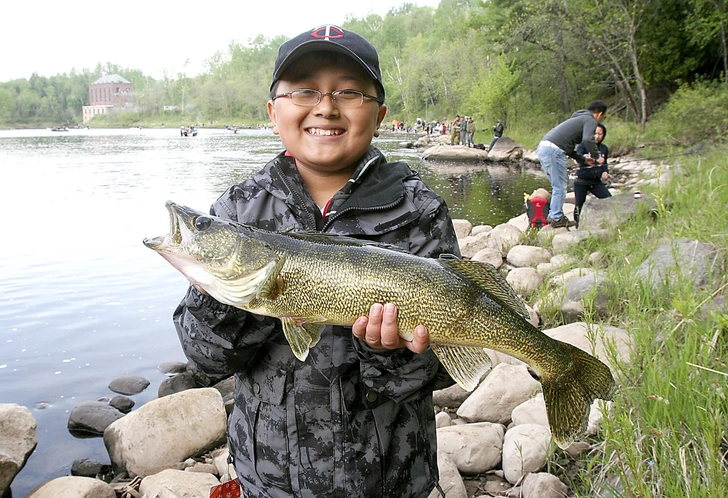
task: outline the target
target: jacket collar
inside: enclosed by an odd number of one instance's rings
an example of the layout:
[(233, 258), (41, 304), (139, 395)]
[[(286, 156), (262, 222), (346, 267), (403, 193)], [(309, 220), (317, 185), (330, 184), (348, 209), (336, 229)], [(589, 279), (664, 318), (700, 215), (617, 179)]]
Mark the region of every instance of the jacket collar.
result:
[[(401, 202), (404, 196), (403, 181), (414, 174), (404, 162), (387, 163), (386, 158), (376, 147), (371, 146), (359, 161), (349, 181), (340, 191), (335, 194), (330, 203), (328, 215), (333, 216), (341, 212), (352, 208), (362, 210), (378, 209)], [(285, 202), (291, 209), (298, 211), (303, 208), (309, 212), (318, 212), (318, 208), (308, 192), (298, 172), (293, 158), (283, 152), (267, 164), (265, 168), (254, 176), (255, 181), (264, 187), (269, 193)]]

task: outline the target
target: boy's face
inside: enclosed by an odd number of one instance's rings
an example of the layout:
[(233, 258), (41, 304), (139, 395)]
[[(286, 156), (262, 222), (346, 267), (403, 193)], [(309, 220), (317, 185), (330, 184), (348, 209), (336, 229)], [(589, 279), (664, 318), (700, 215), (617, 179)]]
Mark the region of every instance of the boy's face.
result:
[[(295, 159), (299, 168), (303, 167), (320, 173), (335, 172), (350, 168), (367, 150), (373, 137), (378, 136), (378, 129), (386, 113), (386, 106), (366, 97), (360, 107), (343, 107), (333, 103), (330, 95), (325, 95), (317, 105), (309, 107), (294, 105), (289, 97), (279, 98), (267, 104), (269, 116), (274, 125), (273, 132), (280, 135), (283, 145)], [(315, 52), (301, 56), (284, 74), (277, 85), (275, 94), (281, 94), (300, 89), (312, 89), (325, 93), (349, 89), (377, 96), (375, 83), (358, 63), (346, 56), (327, 52)]]

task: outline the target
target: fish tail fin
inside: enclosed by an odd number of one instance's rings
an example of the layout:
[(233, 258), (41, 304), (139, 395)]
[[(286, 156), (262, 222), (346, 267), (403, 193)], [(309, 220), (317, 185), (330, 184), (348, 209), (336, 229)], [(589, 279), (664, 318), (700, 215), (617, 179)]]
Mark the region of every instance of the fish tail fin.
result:
[(611, 400), (616, 390), (616, 384), (608, 366), (593, 356), (574, 346), (564, 343), (567, 352), (571, 358), (571, 368), (556, 375), (543, 374), (541, 381), (550, 428), (554, 439), (560, 448), (565, 449), (579, 437), (585, 433), (588, 425), (589, 415), (592, 402), (597, 399)]

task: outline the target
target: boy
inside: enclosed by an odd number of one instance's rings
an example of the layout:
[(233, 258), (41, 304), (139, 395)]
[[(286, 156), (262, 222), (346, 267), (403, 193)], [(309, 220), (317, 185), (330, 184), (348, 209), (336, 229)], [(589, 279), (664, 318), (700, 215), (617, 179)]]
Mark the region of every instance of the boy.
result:
[[(418, 326), (411, 344), (398, 336), (395, 306), (374, 302), (368, 317), (361, 317), (353, 327), (327, 327), (304, 363), (295, 358), (282, 332), (280, 320), (254, 315), (218, 302), (191, 286), (173, 317), (185, 354), (207, 373), (236, 374), (235, 404), (228, 423), (228, 444), (246, 498), (273, 497), (426, 497), (438, 484), (432, 391), (453, 384), (430, 348), (426, 328)], [(405, 163), (389, 163), (371, 143), (385, 115), (384, 93), (376, 49), (359, 35), (335, 26), (322, 26), (283, 43), (274, 66), (268, 114), (286, 150), (249, 179), (228, 189), (212, 206), (210, 213), (269, 230), (319, 231), (348, 235), (395, 245), (421, 256), (436, 257), (443, 253), (460, 254), (447, 205)]]
[[(566, 194), (568, 178), (567, 163), (566, 155), (580, 162), (585, 162), (592, 166), (596, 159), (600, 164), (604, 161), (600, 157), (594, 138), (596, 126), (603, 118), (606, 111), (606, 104), (599, 99), (591, 103), (586, 110), (580, 110), (574, 113), (570, 118), (550, 130), (543, 138), (537, 148), (537, 154), (542, 167), (552, 185), (552, 194), (549, 223), (553, 228), (574, 226), (575, 222), (568, 219), (563, 212), (563, 206)], [(586, 158), (575, 152), (575, 148), (582, 140), (590, 157)]]

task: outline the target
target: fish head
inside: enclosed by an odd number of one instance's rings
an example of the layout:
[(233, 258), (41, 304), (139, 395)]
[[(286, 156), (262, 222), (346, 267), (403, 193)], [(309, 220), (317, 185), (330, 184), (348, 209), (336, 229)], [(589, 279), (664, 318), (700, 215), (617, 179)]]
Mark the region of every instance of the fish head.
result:
[(280, 256), (271, 250), (266, 244), (255, 237), (255, 233), (250, 227), (198, 211), (168, 200), (166, 204), (170, 219), (170, 229), (168, 234), (143, 240), (144, 245), (156, 251), (191, 282), (200, 287), (221, 302), (240, 307), (255, 297), (270, 278), (274, 278), (282, 263)]

